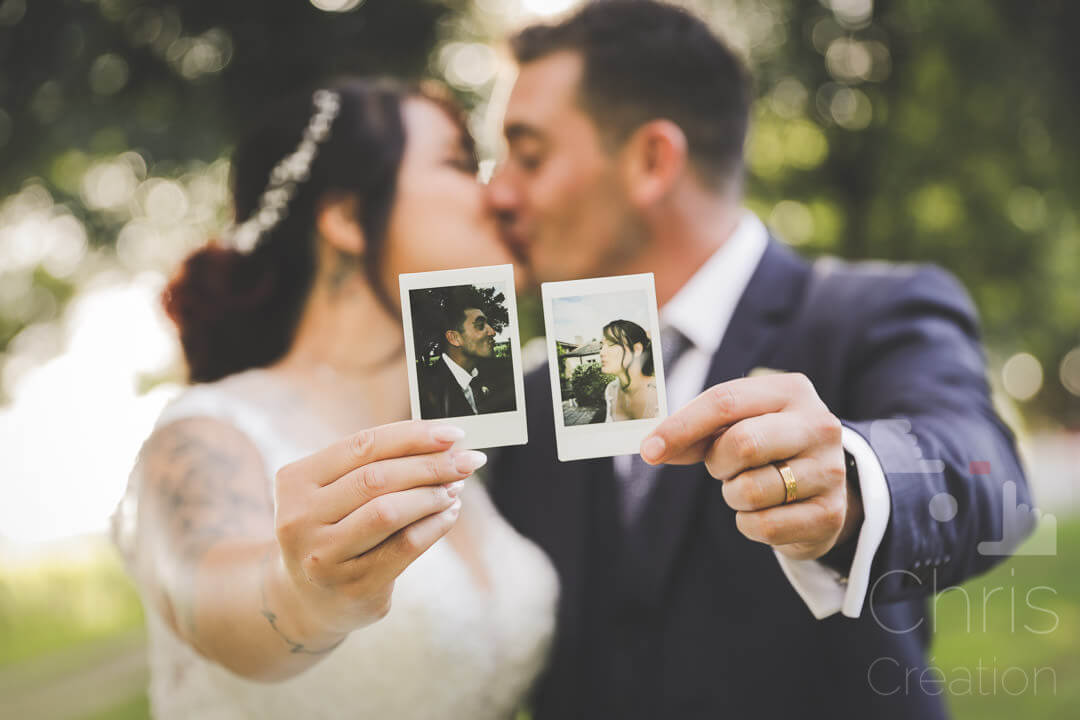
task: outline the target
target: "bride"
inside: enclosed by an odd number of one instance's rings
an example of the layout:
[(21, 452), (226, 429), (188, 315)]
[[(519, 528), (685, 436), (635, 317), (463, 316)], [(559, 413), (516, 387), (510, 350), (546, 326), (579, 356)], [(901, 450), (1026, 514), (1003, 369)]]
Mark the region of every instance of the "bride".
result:
[(193, 384), (165, 409), (141, 452), (114, 520), (114, 534), (147, 609), (152, 707), (155, 718), (305, 717), (506, 718), (521, 704), (544, 662), (553, 633), (557, 580), (546, 557), (498, 517), (481, 483), (469, 477), (486, 461), (483, 453), (454, 449), (462, 434), (451, 426), (410, 422), (406, 367), (396, 288), (398, 273), (510, 262), (484, 203), (471, 141), (455, 108), (431, 93), (366, 81), (351, 81), (283, 105), (233, 156), (232, 193), (238, 222), (226, 247), (209, 245), (191, 255), (164, 295), (165, 308), (178, 327)]
[(606, 407), (605, 423), (655, 417), (658, 411), (658, 397), (653, 365), (651, 340), (641, 326), (629, 320), (616, 319), (603, 327), (600, 353), (601, 361), (601, 371), (615, 376), (604, 389)]

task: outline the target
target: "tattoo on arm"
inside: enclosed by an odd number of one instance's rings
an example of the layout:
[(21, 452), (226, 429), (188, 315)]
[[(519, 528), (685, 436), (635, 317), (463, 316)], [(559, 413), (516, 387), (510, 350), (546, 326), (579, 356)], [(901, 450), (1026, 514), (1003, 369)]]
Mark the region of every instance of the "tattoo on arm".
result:
[(326, 654), (334, 650), (344, 642), (344, 637), (336, 643), (326, 648), (320, 649), (311, 649), (302, 644), (291, 639), (277, 626), (277, 615), (269, 607), (266, 589), (266, 576), (272, 555), (270, 550), (264, 556), (260, 567), (261, 613), (275, 632), (286, 644), (291, 654), (304, 654), (319, 655)]
[(270, 537), (273, 532), (273, 502), (261, 459), (248, 440), (238, 431), (219, 422), (193, 419), (177, 422), (148, 443), (145, 458), (146, 485), (143, 492), (157, 538), (164, 551), (166, 564), (172, 573), (178, 571), (185, 581), (169, 583), (169, 597), (186, 630), (194, 637), (195, 631), (194, 601), (196, 593), (195, 582), (199, 564), (212, 546), (226, 538)]

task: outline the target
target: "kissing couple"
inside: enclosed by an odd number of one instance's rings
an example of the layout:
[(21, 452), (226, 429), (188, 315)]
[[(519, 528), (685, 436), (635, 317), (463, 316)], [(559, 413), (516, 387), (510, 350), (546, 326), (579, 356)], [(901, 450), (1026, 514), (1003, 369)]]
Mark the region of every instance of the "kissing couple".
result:
[[(236, 228), (188, 257), (163, 296), (178, 328), (192, 383), (162, 414), (138, 457), (113, 530), (148, 611), (151, 710), (157, 718), (510, 718), (526, 707), (534, 718), (944, 718), (942, 695), (905, 679), (925, 666), (927, 601), (935, 588), (958, 584), (1002, 559), (976, 553), (976, 540), (1002, 537), (1002, 481), (1016, 482), (1019, 502), (1031, 503), (1012, 435), (991, 407), (974, 306), (952, 276), (932, 266), (804, 262), (742, 206), (743, 147), (751, 102), (750, 78), (739, 59), (692, 13), (653, 0), (613, 0), (588, 4), (563, 22), (526, 28), (510, 41), (519, 69), (502, 124), (508, 150), (486, 185), (477, 181), (477, 158), (459, 108), (433, 92), (362, 79), (320, 87), (280, 107), (238, 147), (231, 161)], [(396, 278), (402, 273), (508, 263), (529, 283), (648, 272), (654, 273), (670, 416), (646, 436), (637, 455), (559, 463), (549, 432), (491, 455), (455, 448), (463, 433), (438, 421), (412, 421)], [(525, 379), (529, 426), (552, 427), (551, 389), (545, 368)], [(959, 499), (955, 518), (938, 523), (926, 509), (944, 491)], [(938, 471), (910, 472), (913, 445), (941, 464)], [(991, 463), (994, 483), (967, 475), (973, 459)]]

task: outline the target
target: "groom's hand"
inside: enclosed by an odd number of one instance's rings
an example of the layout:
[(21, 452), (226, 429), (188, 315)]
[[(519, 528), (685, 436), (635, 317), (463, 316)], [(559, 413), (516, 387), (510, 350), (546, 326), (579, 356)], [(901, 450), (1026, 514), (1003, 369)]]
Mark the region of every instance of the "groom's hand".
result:
[[(826, 408), (807, 376), (795, 372), (737, 379), (708, 388), (679, 411), (666, 418), (642, 441), (641, 456), (649, 463), (691, 464), (703, 461), (710, 475), (723, 482), (723, 497), (736, 512), (736, 526), (747, 538), (768, 544), (795, 559), (818, 558), (856, 532), (862, 521), (862, 508), (856, 489), (848, 486), (839, 420)], [(787, 462), (797, 482), (796, 500), (785, 504), (785, 483), (774, 463)]]

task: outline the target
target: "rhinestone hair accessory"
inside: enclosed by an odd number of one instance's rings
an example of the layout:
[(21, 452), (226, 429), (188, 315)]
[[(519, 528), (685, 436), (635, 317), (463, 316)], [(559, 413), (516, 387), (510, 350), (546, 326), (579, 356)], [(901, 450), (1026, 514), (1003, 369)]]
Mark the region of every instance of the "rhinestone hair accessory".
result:
[(235, 227), (228, 237), (228, 245), (239, 252), (247, 254), (253, 251), (262, 235), (279, 223), (287, 215), (289, 201), (295, 196), (298, 184), (309, 178), (310, 169), (318, 151), (319, 144), (325, 141), (329, 134), (330, 128), (340, 109), (340, 95), (335, 91), (320, 89), (313, 94), (313, 102), (316, 109), (305, 130), (301, 141), (296, 150), (279, 162), (272, 170), (267, 188), (260, 197), (257, 207), (247, 220)]

